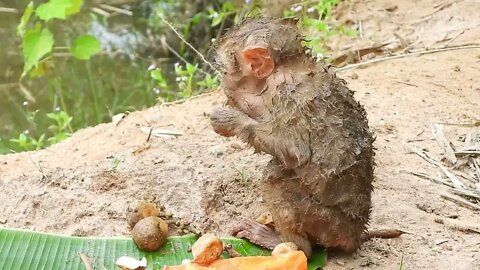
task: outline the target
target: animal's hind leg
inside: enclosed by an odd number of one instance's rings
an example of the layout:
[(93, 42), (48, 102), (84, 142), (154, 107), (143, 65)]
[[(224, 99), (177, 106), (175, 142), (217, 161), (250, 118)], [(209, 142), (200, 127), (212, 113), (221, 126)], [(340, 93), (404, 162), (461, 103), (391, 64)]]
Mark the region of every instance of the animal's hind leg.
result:
[(307, 196), (305, 189), (300, 187), (300, 181), (292, 170), (287, 170), (274, 158), (268, 165), (264, 174), (264, 178), (260, 185), (263, 197), (267, 204), (276, 229), (280, 236), (282, 242), (293, 242), (309, 257), (312, 251), (311, 243), (304, 227), (305, 209), (299, 209), (299, 202)]
[(266, 226), (250, 220), (246, 220), (242, 222), (234, 229), (233, 234), (238, 237), (247, 239), (251, 242), (266, 248), (272, 249), (277, 245), (283, 242), (293, 242), (305, 253), (307, 257), (311, 254), (311, 245), (305, 233), (302, 233), (303, 229), (301, 217), (302, 217), (293, 203), (299, 195), (298, 183), (299, 179), (294, 178), (291, 171), (284, 169), (277, 160), (272, 160), (269, 164), (264, 174), (264, 178), (260, 184), (262, 195), (265, 200), (273, 219), (276, 231)]

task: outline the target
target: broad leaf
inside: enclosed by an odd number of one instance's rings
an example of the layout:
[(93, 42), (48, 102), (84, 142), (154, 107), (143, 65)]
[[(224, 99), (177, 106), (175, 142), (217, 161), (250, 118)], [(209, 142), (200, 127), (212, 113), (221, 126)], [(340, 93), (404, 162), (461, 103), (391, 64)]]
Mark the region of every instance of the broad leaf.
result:
[(46, 27), (42, 30), (29, 30), (25, 35), (22, 43), (24, 59), (24, 68), (23, 72), (22, 77), (30, 71), (32, 67), (36, 67), (38, 64), (41, 58), (52, 50), (54, 42), (53, 35)]
[(17, 27), (17, 35), (22, 36), (23, 36), (25, 32), (25, 28), (32, 14), (34, 9), (34, 5), (32, 1), (31, 1), (26, 8), (22, 16), (19, 24)]
[(75, 40), (71, 49), (71, 51), (74, 57), (78, 59), (87, 60), (93, 55), (97, 53), (101, 50), (100, 44), (96, 38), (92, 36), (88, 35), (84, 35), (79, 37)]
[(71, 0), (72, 4), (69, 8), (66, 9), (66, 15), (72, 15), (78, 13), (81, 9), (82, 6), (84, 2), (84, 0)]
[(67, 15), (67, 10), (73, 7), (74, 5), (74, 1), (76, 0), (50, 0), (49, 2), (42, 4), (37, 8), (36, 13), (39, 18), (45, 21), (56, 18), (58, 19), (62, 19), (64, 20), (68, 14)]
[[(116, 259), (124, 255), (135, 257), (139, 259), (143, 257), (147, 258), (147, 269), (161, 269), (165, 265), (180, 265), (183, 259), (192, 259), (192, 255), (188, 250), (197, 239), (194, 235), (169, 237), (166, 244), (157, 252), (144, 252), (138, 249), (131, 239), (126, 237), (72, 237), (12, 229), (6, 229), (0, 228), (0, 269), (19, 270), (58, 269), (81, 270), (85, 269), (80, 257), (80, 253), (84, 254), (89, 257), (94, 269), (120, 269), (115, 264)], [(246, 241), (232, 238), (222, 238), (223, 242), (230, 245), (243, 256), (269, 255), (269, 252)], [(327, 253), (323, 251), (316, 251), (313, 255), (309, 266), (310, 270), (324, 266)], [(229, 256), (223, 253), (224, 258)]]

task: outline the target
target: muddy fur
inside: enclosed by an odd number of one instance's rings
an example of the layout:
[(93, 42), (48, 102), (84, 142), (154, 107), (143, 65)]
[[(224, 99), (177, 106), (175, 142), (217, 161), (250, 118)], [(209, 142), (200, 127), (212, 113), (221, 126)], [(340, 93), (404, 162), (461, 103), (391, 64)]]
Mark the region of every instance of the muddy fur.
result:
[[(228, 98), (229, 107), (216, 109), (210, 117), (215, 131), (224, 136), (237, 136), (259, 151), (270, 154), (273, 158), (266, 168), (260, 185), (261, 193), (267, 204), (274, 220), (275, 227), (284, 242), (294, 242), (309, 255), (312, 245), (339, 248), (350, 253), (361, 245), (361, 236), (366, 230), (370, 215), (373, 172), (373, 138), (369, 131), (365, 109), (353, 98), (353, 92), (347, 88), (345, 81), (338, 78), (319, 62), (307, 54), (301, 46), (301, 36), (293, 20), (263, 19), (259, 21), (249, 21), (234, 29), (221, 40), (217, 48), (219, 64), (224, 73), (222, 80), (224, 90)], [(244, 71), (238, 51), (255, 45), (268, 49), (276, 67), (267, 78), (257, 80)], [(255, 68), (252, 63), (246, 69)], [(259, 56), (260, 62), (267, 57)]]

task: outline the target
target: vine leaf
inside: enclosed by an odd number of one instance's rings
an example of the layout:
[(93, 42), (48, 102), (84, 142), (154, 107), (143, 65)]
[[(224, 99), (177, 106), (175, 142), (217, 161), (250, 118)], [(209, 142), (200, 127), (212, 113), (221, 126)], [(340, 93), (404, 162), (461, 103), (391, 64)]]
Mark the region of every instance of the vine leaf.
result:
[(67, 15), (67, 10), (72, 9), (70, 8), (75, 8), (74, 6), (75, 2), (78, 2), (75, 0), (50, 0), (49, 2), (42, 4), (37, 8), (36, 13), (38, 17), (42, 20), (47, 21), (55, 18), (64, 20), (68, 14)]
[(53, 34), (46, 28), (42, 30), (28, 30), (23, 39), (22, 43), (24, 59), (24, 69), (22, 75), (22, 77), (29, 72), (32, 68), (37, 66), (41, 58), (48, 53), (52, 51), (53, 46), (54, 42)]
[(22, 16), (19, 24), (17, 27), (17, 34), (18, 36), (22, 36), (24, 35), (26, 26), (33, 12), (34, 8), (33, 1), (31, 1), (26, 8)]
[(101, 50), (100, 44), (96, 38), (90, 35), (85, 35), (79, 37), (75, 40), (71, 49), (72, 54), (75, 58), (83, 60), (87, 60), (93, 55), (97, 53)]
[(84, 0), (71, 0), (72, 5), (70, 7), (66, 9), (66, 15), (72, 15), (77, 13), (81, 11), (80, 10), (84, 2)]

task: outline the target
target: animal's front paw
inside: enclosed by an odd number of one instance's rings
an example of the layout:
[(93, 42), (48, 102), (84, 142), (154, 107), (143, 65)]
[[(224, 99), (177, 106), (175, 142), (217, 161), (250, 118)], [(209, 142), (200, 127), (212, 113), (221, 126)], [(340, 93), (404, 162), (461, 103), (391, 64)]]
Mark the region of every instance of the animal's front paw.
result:
[(210, 118), (211, 124), (215, 132), (220, 135), (227, 137), (233, 136), (237, 135), (240, 131), (242, 126), (242, 120), (243, 114), (236, 110), (228, 108), (217, 108), (211, 113)]
[(292, 169), (306, 164), (309, 160), (310, 152), (306, 146), (302, 144), (303, 145), (286, 145), (279, 151), (277, 151), (275, 156), (278, 158), (285, 168)]

